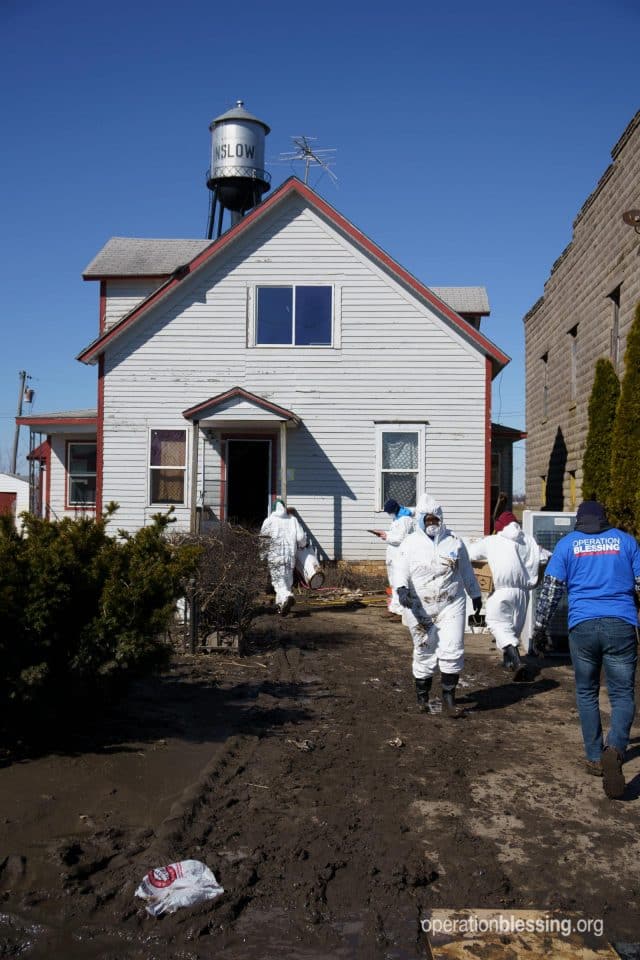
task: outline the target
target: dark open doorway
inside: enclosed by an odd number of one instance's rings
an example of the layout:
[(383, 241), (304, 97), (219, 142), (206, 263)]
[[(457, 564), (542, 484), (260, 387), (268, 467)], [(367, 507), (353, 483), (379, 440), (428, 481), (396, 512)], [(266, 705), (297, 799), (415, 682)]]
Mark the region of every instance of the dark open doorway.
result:
[(227, 507), (226, 514), (228, 521), (252, 528), (260, 525), (268, 514), (271, 492), (270, 476), (271, 462), (271, 440), (235, 439), (228, 439), (226, 448)]

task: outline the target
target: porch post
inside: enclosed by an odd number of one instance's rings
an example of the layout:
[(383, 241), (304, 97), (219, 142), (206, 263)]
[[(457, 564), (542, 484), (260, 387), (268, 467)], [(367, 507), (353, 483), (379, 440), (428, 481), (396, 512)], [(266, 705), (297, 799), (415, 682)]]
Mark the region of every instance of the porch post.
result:
[(192, 449), (191, 466), (191, 504), (190, 527), (190, 532), (194, 534), (197, 533), (197, 491), (198, 469), (199, 426), (199, 421), (195, 420), (193, 424)]
[(280, 425), (280, 495), (286, 503), (287, 489), (287, 425), (286, 421), (282, 421)]

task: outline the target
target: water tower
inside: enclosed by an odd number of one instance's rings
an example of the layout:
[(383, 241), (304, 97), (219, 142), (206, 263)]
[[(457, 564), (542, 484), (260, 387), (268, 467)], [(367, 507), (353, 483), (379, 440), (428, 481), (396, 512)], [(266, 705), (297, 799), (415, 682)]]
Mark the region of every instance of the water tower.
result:
[(211, 164), (207, 179), (207, 186), (212, 191), (207, 237), (212, 239), (217, 207), (218, 211), (217, 237), (221, 235), (224, 210), (230, 211), (232, 225), (238, 222), (241, 217), (260, 202), (262, 196), (270, 187), (270, 175), (264, 170), (264, 151), (265, 137), (270, 131), (269, 126), (246, 111), (242, 100), (238, 100), (235, 107), (213, 120), (209, 128), (212, 134), (211, 151)]

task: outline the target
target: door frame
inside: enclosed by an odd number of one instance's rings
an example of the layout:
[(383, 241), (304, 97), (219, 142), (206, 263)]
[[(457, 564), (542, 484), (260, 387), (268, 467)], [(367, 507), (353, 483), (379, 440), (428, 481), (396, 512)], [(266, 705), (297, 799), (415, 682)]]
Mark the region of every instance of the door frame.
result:
[(267, 502), (265, 509), (265, 518), (268, 514), (274, 491), (277, 489), (276, 480), (276, 457), (273, 452), (276, 450), (277, 434), (271, 433), (244, 433), (236, 431), (230, 433), (221, 433), (221, 446), (220, 473), (221, 494), (220, 498), (222, 509), (221, 520), (226, 520), (228, 516), (228, 479), (227, 475), (228, 445), (229, 441), (269, 442), (269, 486)]

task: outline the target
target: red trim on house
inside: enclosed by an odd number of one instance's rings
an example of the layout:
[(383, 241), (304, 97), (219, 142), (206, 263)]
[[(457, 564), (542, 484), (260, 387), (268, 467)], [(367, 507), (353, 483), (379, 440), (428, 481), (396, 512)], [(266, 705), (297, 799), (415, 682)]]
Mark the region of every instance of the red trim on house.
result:
[[(46, 467), (46, 501), (44, 514), (45, 519), (49, 520), (51, 515), (51, 459), (50, 457)], [(51, 451), (52, 440), (51, 435), (48, 435), (46, 441)]]
[(272, 500), (276, 490), (277, 477), (278, 435), (273, 433), (247, 433), (234, 432), (230, 433), (221, 433), (220, 438), (221, 442), (220, 461), (220, 520), (226, 520), (227, 510), (227, 502), (226, 441), (231, 440), (254, 440), (271, 442), (271, 494)]
[(42, 463), (46, 463), (50, 457), (50, 452), (51, 452), (49, 440), (47, 439), (35, 448), (31, 453), (27, 454), (26, 459), (33, 461), (38, 461)]
[(184, 411), (182, 416), (188, 419), (196, 418), (197, 414), (203, 411), (220, 405), (228, 400), (236, 397), (245, 399), (262, 408), (268, 410), (295, 422), (300, 423), (299, 419), (293, 412), (260, 397), (240, 387), (236, 386), (223, 393), (213, 397), (208, 400), (203, 402)]
[(496, 439), (507, 440), (514, 443), (527, 438), (527, 432), (501, 424), (492, 423), (492, 436)]
[(100, 516), (103, 509), (103, 478), (104, 456), (104, 355), (100, 355), (98, 363), (97, 415), (96, 434), (96, 516)]
[(83, 274), (82, 279), (86, 281), (94, 281), (98, 280), (102, 283), (103, 281), (134, 280), (164, 280), (172, 275), (166, 272), (155, 274), (103, 274), (101, 275)]
[(508, 363), (510, 358), (464, 320), (427, 287), (420, 282), (309, 187), (293, 176), (286, 181), (266, 200), (255, 208), (224, 234), (179, 270), (124, 317), (77, 356), (78, 360), (85, 363), (93, 362), (109, 343), (167, 295), (188, 276), (225, 249), (259, 219), (266, 215), (274, 206), (292, 193), (297, 193), (353, 241), (387, 268), (400, 280), (449, 319), (456, 328), (469, 338), (494, 361), (497, 373), (500, 368)]
[(101, 336), (105, 330), (106, 307), (106, 282), (102, 280), (100, 281), (99, 296), (99, 332)]
[(16, 423), (21, 425), (32, 426), (54, 425), (62, 427), (82, 425), (88, 427), (97, 426), (97, 417), (62, 417), (58, 418), (48, 417), (28, 416), (26, 417), (16, 417)]
[(486, 357), (485, 365), (486, 374), (485, 379), (485, 464), (484, 491), (484, 534), (487, 535), (491, 532), (491, 437), (491, 401), (492, 367), (490, 358)]

